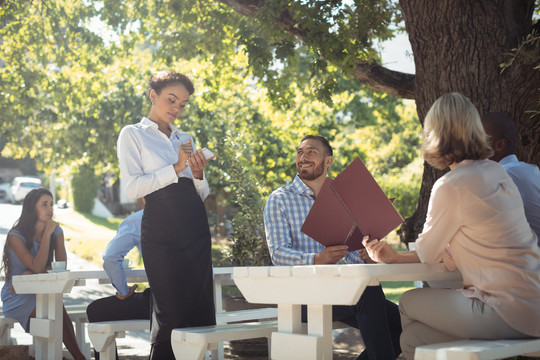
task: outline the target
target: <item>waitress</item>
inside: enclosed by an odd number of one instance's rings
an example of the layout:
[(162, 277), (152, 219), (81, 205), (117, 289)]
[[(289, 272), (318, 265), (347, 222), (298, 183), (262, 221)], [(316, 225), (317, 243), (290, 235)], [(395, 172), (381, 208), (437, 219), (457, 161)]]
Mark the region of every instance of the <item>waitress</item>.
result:
[(146, 204), (141, 227), (141, 245), (144, 264), (152, 292), (151, 345), (150, 359), (174, 359), (170, 338), (172, 329), (176, 328), (215, 325), (215, 311), (212, 286), (211, 239), (207, 216), (203, 201), (209, 193), (209, 187), (203, 169), (208, 164), (201, 150), (196, 150), (192, 136), (179, 130), (172, 124), (182, 113), (194, 91), (193, 83), (184, 75), (170, 71), (161, 71), (151, 76), (149, 83), (148, 96), (151, 103), (150, 113), (137, 124), (125, 126), (121, 131), (118, 140), (118, 157), (127, 195), (130, 199), (145, 198)]

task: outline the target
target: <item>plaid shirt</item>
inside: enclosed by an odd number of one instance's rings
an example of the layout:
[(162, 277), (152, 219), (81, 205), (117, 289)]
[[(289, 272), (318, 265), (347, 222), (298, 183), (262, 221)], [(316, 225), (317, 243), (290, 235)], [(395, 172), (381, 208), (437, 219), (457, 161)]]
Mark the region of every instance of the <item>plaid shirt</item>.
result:
[[(324, 246), (300, 231), (303, 224), (315, 200), (314, 193), (297, 175), (292, 184), (276, 189), (268, 198), (264, 211), (264, 219), (267, 243), (273, 263), (277, 265), (301, 265), (314, 264), (314, 256), (323, 250)], [(356, 251), (349, 253), (344, 259), (346, 263), (363, 263)]]

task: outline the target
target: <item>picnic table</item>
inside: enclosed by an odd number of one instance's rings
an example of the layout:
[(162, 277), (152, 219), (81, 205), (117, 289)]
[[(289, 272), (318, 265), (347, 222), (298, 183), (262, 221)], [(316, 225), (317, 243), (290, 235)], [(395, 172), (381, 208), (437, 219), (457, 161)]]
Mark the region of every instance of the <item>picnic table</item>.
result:
[[(332, 305), (353, 305), (358, 302), (366, 286), (377, 285), (382, 281), (436, 281), (441, 280), (452, 281), (461, 280), (460, 272), (448, 272), (442, 264), (357, 264), (351, 265), (276, 266), (258, 267), (234, 267), (233, 280), (248, 302), (278, 305), (278, 331), (272, 334), (271, 343), (272, 360), (298, 359), (299, 354), (305, 359), (332, 360)], [(307, 305), (308, 313), (307, 334), (302, 330), (301, 317), (301, 305)]]
[[(13, 285), (16, 292), (23, 294), (36, 294), (36, 317), (30, 320), (30, 334), (35, 338), (35, 360), (48, 359), (62, 359), (62, 320), (63, 294), (71, 292), (73, 286), (84, 286), (87, 280), (96, 279), (101, 283), (110, 282), (105, 270), (93, 270), (91, 271), (70, 271), (13, 276)], [(214, 290), (221, 295), (221, 285), (232, 283), (232, 277), (233, 268), (214, 268)], [(127, 281), (131, 283), (136, 282), (147, 282), (146, 270), (126, 270)], [(221, 298), (216, 302), (216, 312), (222, 311)]]

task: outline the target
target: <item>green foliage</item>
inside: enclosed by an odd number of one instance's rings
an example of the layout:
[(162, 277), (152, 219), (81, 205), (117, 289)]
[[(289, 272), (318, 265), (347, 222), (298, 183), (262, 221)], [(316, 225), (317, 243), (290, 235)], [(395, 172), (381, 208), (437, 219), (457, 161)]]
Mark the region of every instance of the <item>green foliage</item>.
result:
[(94, 202), (99, 186), (99, 180), (95, 174), (93, 167), (85, 164), (79, 166), (78, 171), (73, 175), (72, 182), (72, 186), (74, 206), (75, 210), (84, 213), (90, 213), (93, 208)]
[(394, 205), (404, 219), (405, 218), (410, 217), (415, 212), (419, 196), (423, 167), (423, 159), (417, 158), (414, 162), (399, 171), (383, 175), (378, 178), (379, 184), (387, 196), (395, 198), (393, 205)]
[[(238, 249), (237, 263), (256, 262), (265, 257), (250, 259), (237, 244), (246, 244), (257, 253), (265, 253), (256, 246), (264, 246), (262, 216), (263, 201), (271, 191), (291, 180), (295, 176), (294, 155), (300, 139), (307, 134), (319, 134), (329, 138), (337, 152), (330, 176), (335, 176), (358, 155), (362, 158), (386, 191), (397, 198), (396, 205), (403, 214), (409, 213), (419, 181), (408, 168), (418, 156), (417, 120), (394, 98), (368, 91), (346, 76), (356, 60), (377, 58), (372, 46), (376, 40), (391, 36), (386, 24), (399, 15), (393, 2), (380, 7), (372, 1), (339, 2), (331, 1), (316, 2), (268, 0), (258, 20), (242, 17), (230, 8), (216, 1), (185, 0), (144, 2), (130, 0), (122, 1), (47, 0), (43, 2), (7, 2), (1, 7), (0, 84), (1, 135), (9, 142), (1, 154), (12, 157), (35, 157), (40, 171), (48, 172), (54, 169), (59, 176), (66, 178), (81, 164), (92, 164), (98, 176), (107, 171), (119, 175), (116, 153), (116, 137), (124, 125), (138, 122), (150, 110), (145, 94), (147, 80), (155, 70), (170, 68), (185, 73), (194, 80), (196, 90), (187, 109), (175, 125), (194, 136), (199, 147), (206, 146), (219, 154), (205, 170), (213, 193), (221, 204), (231, 204), (237, 208), (233, 249)], [(274, 16), (281, 16), (285, 7), (298, 24), (299, 38), (276, 28), (269, 22)], [(75, 174), (74, 184), (83, 178)]]
[[(344, 130), (337, 135), (333, 143), (336, 148), (333, 165), (330, 170), (331, 176), (335, 176), (340, 172), (355, 158), (359, 156), (388, 196), (395, 198), (394, 205), (404, 218), (414, 214), (419, 194), (423, 168), (420, 156), (420, 149), (421, 129), (412, 102), (405, 105), (393, 98), (385, 95), (374, 95), (370, 98), (364, 96), (362, 100), (370, 111), (362, 110), (369, 113), (363, 126), (359, 126), (360, 119), (350, 118), (344, 122)], [(348, 107), (359, 106), (357, 102), (352, 102)]]
[(251, 266), (270, 265), (271, 261), (264, 235), (265, 233), (264, 229), (263, 214), (264, 202), (259, 190), (259, 184), (244, 166), (239, 158), (234, 156), (234, 150), (242, 150), (232, 148), (228, 171), (231, 177), (229, 183), (231, 190), (230, 194), (232, 202), (235, 205), (237, 212), (232, 221), (232, 233), (229, 239), (232, 243), (227, 253), (230, 260), (233, 266)]

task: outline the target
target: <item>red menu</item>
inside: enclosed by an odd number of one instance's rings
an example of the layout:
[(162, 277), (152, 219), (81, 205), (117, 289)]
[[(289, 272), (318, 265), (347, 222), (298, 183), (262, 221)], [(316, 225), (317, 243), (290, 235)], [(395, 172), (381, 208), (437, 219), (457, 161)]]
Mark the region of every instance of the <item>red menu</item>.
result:
[(365, 235), (369, 235), (373, 238), (381, 239), (403, 222), (403, 218), (395, 208), (360, 159), (356, 158), (335, 180), (326, 179), (302, 227), (301, 231), (325, 246), (345, 244), (349, 246), (349, 252), (363, 248), (362, 240)]

